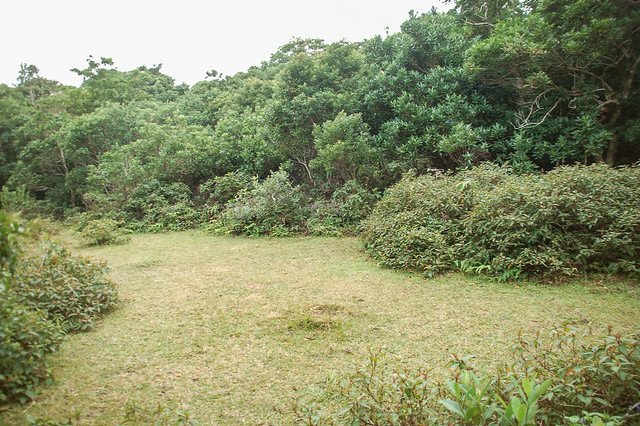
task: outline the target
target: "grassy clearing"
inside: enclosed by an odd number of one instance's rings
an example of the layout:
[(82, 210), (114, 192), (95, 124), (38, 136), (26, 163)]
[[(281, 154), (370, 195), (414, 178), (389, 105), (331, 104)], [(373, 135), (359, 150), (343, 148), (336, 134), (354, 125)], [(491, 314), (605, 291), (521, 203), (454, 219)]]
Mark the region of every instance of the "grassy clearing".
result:
[(384, 348), (391, 363), (443, 366), (452, 351), (478, 354), (478, 364), (491, 365), (504, 359), (518, 330), (537, 331), (566, 320), (587, 320), (614, 325), (616, 330), (636, 330), (640, 321), (640, 297), (636, 291), (625, 286), (613, 288), (611, 283), (599, 282), (561, 286), (511, 285), (453, 275), (428, 280), (419, 275), (381, 269), (359, 252), (356, 239), (306, 238), (270, 239), (223, 238), (193, 231), (160, 235), (138, 235), (125, 245), (100, 248), (76, 248), (76, 252), (108, 260), (123, 301), (119, 309), (101, 321), (96, 330), (70, 337), (52, 361), (57, 384), (43, 390), (36, 403), (29, 407), (17, 407), (0, 417), (0, 423), (19, 424), (25, 412), (58, 420), (79, 414), (81, 424), (113, 424), (122, 418), (127, 400), (146, 406), (162, 405), (189, 409), (205, 424), (290, 424), (289, 400), (305, 387), (348, 370), (365, 359), (370, 349)]

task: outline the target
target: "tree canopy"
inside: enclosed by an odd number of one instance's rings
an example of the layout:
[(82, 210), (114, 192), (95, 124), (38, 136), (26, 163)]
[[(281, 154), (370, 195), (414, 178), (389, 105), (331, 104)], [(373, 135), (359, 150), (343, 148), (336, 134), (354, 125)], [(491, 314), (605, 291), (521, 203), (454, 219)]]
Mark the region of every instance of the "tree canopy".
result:
[(84, 78), (80, 87), (70, 87), (42, 77), (36, 65), (22, 64), (14, 87), (0, 84), (0, 185), (7, 191), (22, 191), (54, 212), (120, 208), (153, 181), (158, 185), (184, 185), (188, 197), (198, 197), (202, 185), (235, 172), (262, 179), (283, 168), (292, 184), (328, 198), (350, 180), (371, 191), (381, 191), (398, 181), (404, 173), (463, 169), (488, 161), (509, 165), (516, 171), (549, 170), (560, 165), (605, 162), (611, 165), (630, 164), (640, 159), (640, 108), (638, 104), (640, 55), (640, 11), (635, 0), (456, 0), (449, 12), (410, 13), (399, 32), (352, 43), (329, 43), (315, 39), (294, 39), (273, 53), (269, 60), (233, 76), (224, 76), (212, 69), (194, 86), (179, 85), (163, 72), (161, 64), (120, 71), (113, 59), (89, 57), (85, 66), (71, 70)]

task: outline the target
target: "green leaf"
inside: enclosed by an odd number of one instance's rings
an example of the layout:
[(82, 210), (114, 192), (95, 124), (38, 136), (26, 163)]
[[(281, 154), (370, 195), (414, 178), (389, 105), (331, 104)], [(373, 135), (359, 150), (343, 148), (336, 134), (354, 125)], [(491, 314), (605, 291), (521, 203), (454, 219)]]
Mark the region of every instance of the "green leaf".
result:
[(445, 408), (462, 417), (464, 417), (464, 414), (459, 404), (456, 402), (450, 399), (442, 399), (444, 400), (440, 400), (440, 403), (445, 406)]

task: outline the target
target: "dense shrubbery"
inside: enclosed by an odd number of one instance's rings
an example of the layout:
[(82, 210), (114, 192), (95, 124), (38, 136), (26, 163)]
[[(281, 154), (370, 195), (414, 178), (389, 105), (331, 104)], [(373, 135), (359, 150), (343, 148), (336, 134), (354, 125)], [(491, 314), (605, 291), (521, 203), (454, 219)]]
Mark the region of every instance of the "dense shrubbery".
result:
[(302, 187), (292, 185), (285, 171), (278, 171), (262, 181), (255, 178), (251, 181), (246, 175), (231, 174), (212, 182), (208, 203), (218, 215), (213, 221), (213, 229), (234, 234), (255, 236), (260, 235), (283, 236), (295, 234), (332, 235), (358, 234), (361, 221), (369, 214), (378, 196), (354, 181), (349, 181), (334, 191), (331, 197), (326, 199), (322, 196), (315, 198), (305, 193)]
[(0, 293), (4, 291), (10, 282), (17, 261), (19, 250), (17, 238), (25, 230), (10, 216), (0, 209)]
[(48, 320), (45, 313), (28, 308), (9, 295), (0, 293), (0, 404), (12, 400), (17, 400), (23, 403), (35, 397), (35, 386), (49, 379), (50, 375), (45, 356), (57, 350), (63, 336), (61, 328), (56, 324)]
[(12, 291), (20, 302), (34, 309), (45, 312), (51, 321), (61, 324), (65, 332), (82, 331), (91, 328), (97, 318), (115, 307), (117, 299), (117, 295), (114, 285), (106, 276), (106, 266), (90, 259), (72, 255), (66, 248), (49, 242), (39, 256), (27, 257), (21, 261), (14, 280)]
[[(3, 285), (0, 289), (0, 403), (15, 400), (25, 402), (35, 396), (35, 386), (49, 379), (50, 375), (46, 361), (46, 355), (57, 350), (65, 332), (81, 331), (90, 328), (98, 317), (115, 306), (117, 295), (113, 284), (106, 276), (105, 266), (92, 260), (74, 256), (63, 247), (49, 242), (43, 250), (31, 246), (20, 253), (16, 238), (24, 229), (0, 210), (0, 269), (3, 279)], [(34, 239), (44, 232), (27, 233)]]
[(321, 199), (312, 205), (313, 211), (307, 223), (308, 232), (315, 235), (333, 235), (356, 234), (360, 232), (360, 224), (370, 213), (375, 203), (379, 198), (377, 193), (371, 192), (355, 181), (351, 180), (346, 182), (343, 186), (335, 190), (331, 197), (327, 200)]
[(640, 395), (640, 334), (624, 337), (614, 334), (595, 335), (589, 330), (567, 326), (554, 329), (548, 334), (520, 338), (514, 346), (514, 360), (492, 373), (475, 371), (469, 364), (472, 357), (454, 356), (451, 365), (451, 378), (444, 383), (433, 380), (429, 369), (391, 371), (381, 364), (379, 354), (372, 355), (369, 364), (359, 368), (350, 376), (329, 382), (327, 386), (302, 398), (295, 409), (299, 423), (312, 425), (329, 424), (378, 424), (399, 425), (440, 424), (507, 425), (564, 424), (615, 425), (630, 424), (640, 416), (638, 395)]
[(136, 231), (143, 231), (182, 230), (196, 227), (202, 220), (201, 213), (195, 207), (191, 198), (191, 190), (184, 184), (177, 182), (169, 184), (163, 184), (158, 181), (152, 181), (138, 187), (131, 197), (122, 207), (129, 228)]
[(505, 279), (523, 276), (560, 274), (567, 275), (584, 272), (621, 272), (638, 273), (640, 265), (640, 167), (612, 168), (602, 165), (562, 167), (545, 174), (516, 175), (506, 168), (487, 166), (453, 175), (441, 174), (416, 177), (409, 176), (388, 191), (366, 223), (364, 235), (365, 247), (372, 256), (388, 266), (421, 270), (432, 273), (454, 270), (497, 275)]
[(104, 218), (106, 219), (100, 219), (92, 220), (86, 223), (79, 229), (79, 233), (85, 245), (90, 246), (116, 244), (120, 244), (128, 241), (129, 237), (123, 234), (119, 223), (112, 219)]
[(292, 185), (288, 178), (288, 174), (284, 171), (277, 171), (263, 181), (255, 180), (251, 188), (239, 192), (235, 199), (228, 204), (222, 218), (225, 227), (234, 234), (253, 235), (267, 235), (281, 236), (303, 231), (308, 213), (308, 201), (300, 187)]

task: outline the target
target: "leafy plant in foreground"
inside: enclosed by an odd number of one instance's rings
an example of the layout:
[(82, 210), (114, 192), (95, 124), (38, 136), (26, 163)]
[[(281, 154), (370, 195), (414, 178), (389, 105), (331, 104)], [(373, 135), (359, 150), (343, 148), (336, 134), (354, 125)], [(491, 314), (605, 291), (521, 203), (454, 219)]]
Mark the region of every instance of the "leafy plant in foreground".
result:
[(14, 400), (24, 403), (35, 397), (35, 388), (42, 383), (47, 383), (50, 379), (50, 373), (46, 359), (47, 355), (57, 350), (62, 340), (63, 335), (60, 326), (48, 320), (45, 313), (31, 309), (18, 301), (11, 295), (0, 293), (0, 404)]
[(104, 263), (99, 263), (87, 258), (72, 255), (65, 247), (52, 243), (48, 243), (39, 257), (27, 257), (21, 261), (20, 266), (14, 280), (13, 292), (18, 300), (25, 305), (44, 312), (52, 321), (60, 323), (66, 332), (83, 331), (91, 328), (98, 317), (115, 307), (117, 302), (117, 294), (114, 284), (106, 277), (107, 269)]
[(467, 424), (473, 425), (530, 426), (541, 424), (581, 424), (617, 426), (625, 424), (632, 424), (640, 418), (640, 335), (620, 336), (608, 330), (605, 335), (597, 335), (573, 326), (557, 327), (548, 333), (526, 338), (521, 335), (514, 347), (514, 359), (495, 371), (475, 371), (469, 364), (470, 357), (453, 357), (450, 379), (444, 383), (430, 379), (429, 370), (422, 369), (410, 370), (403, 369), (391, 370), (382, 365), (379, 354), (372, 355), (367, 364), (344, 378), (330, 380), (322, 389), (308, 393), (306, 399), (300, 399), (294, 409), (298, 423), (311, 425), (338, 424), (385, 425)]

